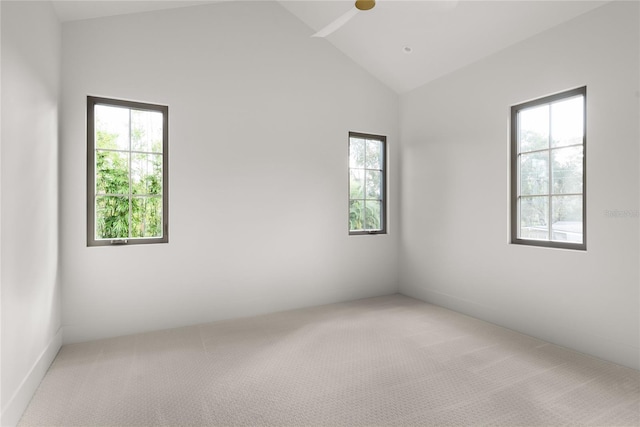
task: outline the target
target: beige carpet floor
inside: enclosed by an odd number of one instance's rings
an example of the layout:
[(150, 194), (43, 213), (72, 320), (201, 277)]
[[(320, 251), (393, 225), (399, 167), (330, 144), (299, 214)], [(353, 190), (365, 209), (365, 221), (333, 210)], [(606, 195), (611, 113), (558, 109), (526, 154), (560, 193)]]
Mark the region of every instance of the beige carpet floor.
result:
[(609, 363), (401, 295), (393, 295), (248, 318), (63, 346), (23, 416), (19, 426), (77, 426), (244, 425), (255, 426), (464, 425), (528, 426), (559, 425), (640, 426), (640, 372)]

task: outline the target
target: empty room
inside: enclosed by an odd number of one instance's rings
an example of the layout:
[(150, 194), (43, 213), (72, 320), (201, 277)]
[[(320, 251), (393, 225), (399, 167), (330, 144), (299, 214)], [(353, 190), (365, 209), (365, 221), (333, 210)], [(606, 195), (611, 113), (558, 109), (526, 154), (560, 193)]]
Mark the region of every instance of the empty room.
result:
[(427, 0), (243, 1), (1, 0), (0, 167), (0, 425), (5, 426), (446, 426), (640, 426), (640, 3), (636, 1), (537, 1)]

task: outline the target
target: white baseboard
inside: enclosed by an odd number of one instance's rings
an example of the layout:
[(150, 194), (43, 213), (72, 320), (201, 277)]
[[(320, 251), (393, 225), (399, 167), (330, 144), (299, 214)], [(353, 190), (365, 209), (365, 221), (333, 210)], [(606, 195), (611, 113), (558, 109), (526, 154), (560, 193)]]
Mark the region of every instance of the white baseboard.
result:
[(60, 328), (40, 355), (11, 398), (2, 411), (0, 415), (0, 426), (5, 427), (12, 427), (16, 426), (32, 398), (35, 392), (61, 347), (62, 343), (62, 328)]

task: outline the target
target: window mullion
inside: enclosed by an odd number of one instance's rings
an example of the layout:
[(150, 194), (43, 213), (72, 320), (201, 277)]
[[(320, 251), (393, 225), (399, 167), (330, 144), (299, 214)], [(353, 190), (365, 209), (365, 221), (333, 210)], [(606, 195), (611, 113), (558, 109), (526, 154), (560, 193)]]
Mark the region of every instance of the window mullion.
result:
[[(520, 138), (521, 116), (519, 110), (515, 117), (515, 125), (513, 122), (511, 126), (515, 126), (515, 130), (512, 130), (512, 134), (515, 133), (514, 140), (515, 138), (515, 148), (512, 144), (512, 149), (516, 154), (516, 161), (515, 170), (516, 178), (515, 183), (516, 187), (515, 192), (516, 196), (515, 215), (515, 219), (517, 223), (515, 227), (512, 226), (512, 234), (515, 228), (516, 238), (520, 238), (522, 234), (521, 205), (521, 154), (521, 143)], [(511, 209), (514, 209), (513, 204)], [(512, 222), (513, 220), (513, 213), (512, 215)]]
[(552, 130), (553, 128), (552, 124), (553, 116), (552, 114), (553, 104), (549, 104), (549, 115), (548, 158), (548, 201), (549, 199), (548, 208), (548, 237), (550, 241), (553, 240), (552, 228), (553, 212), (553, 201), (552, 196), (553, 192), (552, 161), (552, 154), (551, 150), (553, 138)]
[(367, 186), (368, 182), (367, 177), (367, 140), (363, 138), (363, 151), (364, 149), (363, 158), (363, 192), (364, 222), (363, 226), (364, 230), (368, 230), (367, 223), (368, 218), (367, 209)]
[(129, 109), (129, 136), (128, 140), (129, 144), (129, 178), (129, 219), (128, 234), (129, 238), (132, 238), (132, 226), (133, 222), (132, 215), (132, 158), (132, 145), (131, 141), (132, 125), (132, 120), (131, 109)]

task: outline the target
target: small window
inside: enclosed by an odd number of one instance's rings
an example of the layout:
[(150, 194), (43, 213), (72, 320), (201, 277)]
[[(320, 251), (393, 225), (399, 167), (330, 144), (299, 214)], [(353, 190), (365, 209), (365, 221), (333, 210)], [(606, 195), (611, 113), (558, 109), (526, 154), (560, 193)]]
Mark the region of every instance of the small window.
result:
[(586, 86), (514, 106), (511, 110), (511, 186), (512, 190), (511, 211), (511, 233), (512, 243), (586, 250)]
[(386, 234), (386, 137), (373, 135), (350, 132), (349, 137), (349, 234)]
[(96, 246), (126, 244), (168, 243), (168, 106), (93, 97), (89, 96), (87, 100), (87, 138), (88, 142), (87, 161), (87, 246)]

